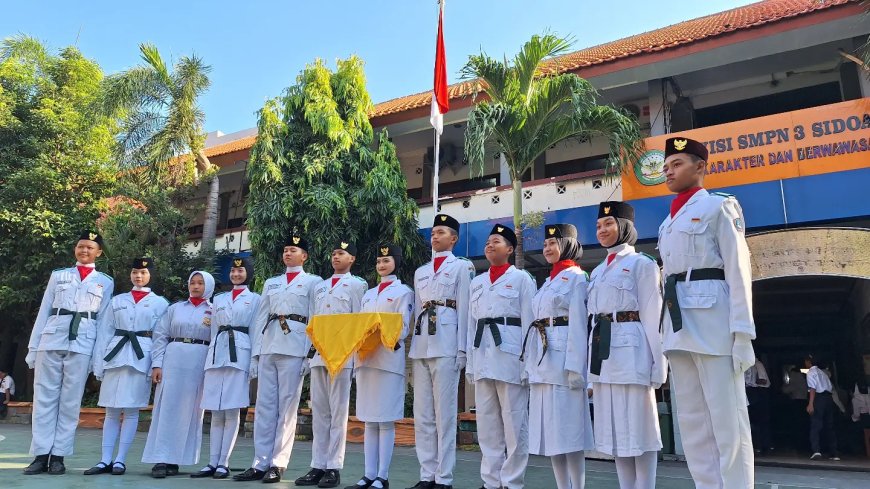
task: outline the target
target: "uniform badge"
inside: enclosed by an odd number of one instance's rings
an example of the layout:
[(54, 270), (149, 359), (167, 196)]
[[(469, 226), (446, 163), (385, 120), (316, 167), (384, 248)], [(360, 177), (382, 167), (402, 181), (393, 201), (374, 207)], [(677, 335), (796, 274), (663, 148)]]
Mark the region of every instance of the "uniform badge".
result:
[(211, 318), (209, 317), (204, 317), (202, 321), (203, 326), (205, 327), (209, 327), (211, 324)]
[(699, 218), (692, 218), (691, 221), (693, 223), (700, 223), (701, 221), (701, 219)]
[[(235, 259), (234, 262), (234, 267), (242, 267), (243, 265), (243, 260), (241, 259)], [(144, 263), (143, 264), (144, 266)]]
[(441, 221), (444, 222), (447, 220), (447, 216), (443, 215), (441, 216), (440, 217)]
[(735, 228), (739, 231), (744, 231), (745, 226), (743, 220), (739, 217), (734, 219), (734, 224)]
[(555, 227), (550, 227), (549, 229), (548, 227), (548, 232), (551, 236), (555, 235), (556, 229)]
[(343, 250), (348, 248), (349, 244), (350, 243), (342, 242), (341, 241), (340, 245)]
[(89, 240), (93, 241), (96, 240), (97, 236), (97, 234), (92, 232), (88, 234)]
[(504, 231), (504, 228), (500, 226), (498, 228), (497, 226), (497, 231), (500, 233)]
[(302, 238), (294, 236), (292, 239), (292, 242), (297, 245), (300, 243), (301, 239)]
[(381, 256), (388, 256), (389, 254), (389, 248), (387, 247), (382, 247), (381, 249), (380, 247)]
[(609, 206), (605, 206), (603, 209), (603, 211), (605, 215), (609, 215), (610, 213), (611, 207)]
[(675, 139), (673, 143), (675, 149), (681, 151), (685, 149), (688, 141), (685, 139)]

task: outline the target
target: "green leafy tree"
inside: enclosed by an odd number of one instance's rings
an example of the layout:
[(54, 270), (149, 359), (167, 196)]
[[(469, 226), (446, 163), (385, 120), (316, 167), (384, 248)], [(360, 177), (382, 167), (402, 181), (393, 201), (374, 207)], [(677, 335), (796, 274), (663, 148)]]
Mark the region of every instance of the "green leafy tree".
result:
[(155, 46), (141, 43), (140, 50), (143, 64), (107, 77), (104, 84), (105, 92), (101, 106), (104, 114), (120, 117), (122, 121), (116, 154), (126, 167), (145, 166), (152, 177), (152, 183), (176, 188), (191, 183), (197, 184), (203, 177), (210, 183), (206, 201), (202, 251), (209, 257), (214, 253), (220, 187), (216, 169), (204, 152), (205, 132), (203, 128), (204, 114), (198, 104), (199, 97), (211, 86), (208, 75), (212, 69), (196, 56), (183, 56), (174, 64), (171, 71)]
[(100, 211), (99, 202), (114, 192), (117, 170), (112, 161), (114, 127), (111, 120), (89, 110), (99, 98), (103, 75), (99, 66), (72, 47), (52, 53), (33, 37), (19, 36), (3, 40), (0, 46), (0, 264), (0, 358), (12, 358), (13, 341), (19, 344), (18, 367), (22, 365), (30, 330), (50, 273), (53, 269), (74, 264), (72, 249), (80, 231), (93, 228)]
[(643, 144), (639, 126), (634, 118), (612, 107), (596, 104), (597, 93), (589, 82), (572, 73), (558, 73), (556, 56), (566, 53), (572, 44), (569, 39), (550, 34), (533, 36), (511, 61), (494, 59), (483, 53), (471, 56), (462, 71), (464, 78), (476, 78), (486, 99), (480, 101), (470, 113), (465, 136), (465, 153), (474, 174), (482, 174), (486, 154), (500, 153), (505, 157), (512, 182), (514, 227), (517, 235), (516, 267), (524, 268), (523, 242), (522, 175), (547, 149), (566, 139), (588, 140), (594, 137), (603, 137), (609, 140), (609, 160), (605, 171), (615, 176), (642, 154)]
[(385, 130), (375, 137), (367, 115), (373, 105), (367, 92), (362, 60), (356, 57), (337, 61), (337, 69), (333, 72), (320, 59), (308, 65), (281, 97), (268, 101), (259, 113), (257, 140), (253, 148), (248, 172), (251, 188), (248, 204), (248, 225), (253, 249), (257, 257), (257, 276), (260, 283), (281, 268), (280, 252), (289, 233), (295, 230), (304, 233), (311, 246), (308, 269), (323, 276), (331, 273), (330, 257), (334, 244), (340, 239), (352, 239), (360, 249), (353, 272), (375, 283), (375, 247), (382, 242), (394, 242), (403, 247), (406, 256), (404, 274), (407, 279), (428, 252), (418, 232), (417, 204), (407, 196), (406, 182), (393, 146)]

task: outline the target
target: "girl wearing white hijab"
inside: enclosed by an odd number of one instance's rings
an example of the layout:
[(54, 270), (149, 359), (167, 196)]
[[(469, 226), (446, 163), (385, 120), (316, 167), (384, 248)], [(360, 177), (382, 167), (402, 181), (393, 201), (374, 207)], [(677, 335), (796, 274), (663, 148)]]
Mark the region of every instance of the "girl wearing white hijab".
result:
[(211, 335), (212, 305), (210, 301), (216, 283), (212, 275), (204, 271), (193, 271), (188, 280), (189, 299), (171, 305), (155, 330), (152, 352), (152, 381), (158, 384), (155, 394), (153, 415), (144, 450), (142, 462), (157, 464), (152, 467), (152, 477), (159, 478), (178, 474), (178, 466), (198, 463), (202, 437), (203, 411), (201, 405), (204, 370)]

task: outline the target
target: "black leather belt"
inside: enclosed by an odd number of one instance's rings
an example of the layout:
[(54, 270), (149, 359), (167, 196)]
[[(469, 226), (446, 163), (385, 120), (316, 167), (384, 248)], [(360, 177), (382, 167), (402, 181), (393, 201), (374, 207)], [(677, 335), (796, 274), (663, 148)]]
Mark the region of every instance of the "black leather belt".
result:
[(665, 309), (669, 312), (672, 322), (672, 327), (674, 332), (679, 332), (682, 328), (682, 320), (681, 311), (677, 295), (676, 286), (676, 282), (685, 282), (688, 274), (689, 281), (714, 280), (725, 280), (725, 273), (723, 269), (713, 268), (700, 269), (692, 270), (690, 275), (685, 272), (669, 275), (666, 278), (664, 288), (663, 305), (660, 323), (663, 322)]
[[(591, 342), (590, 355), (590, 373), (600, 376), (602, 361), (609, 358), (611, 342), (612, 325), (614, 314), (608, 314), (600, 313), (598, 314), (589, 316), (589, 327), (592, 331), (593, 319), (597, 327), (594, 328)], [(640, 321), (639, 311), (620, 311), (615, 314), (617, 323)]]
[(188, 344), (204, 345), (208, 346), (211, 342), (209, 340), (205, 340), (190, 338), (172, 337), (174, 338), (170, 338), (170, 342), (178, 342)]
[(455, 310), (457, 307), (456, 300), (450, 299), (444, 300), (433, 300), (427, 301), (422, 304), (422, 311), (417, 318), (415, 330), (415, 335), (421, 335), (421, 322), (424, 315), (428, 316), (428, 334), (432, 335), (436, 334), (437, 322), (437, 307), (440, 306), (451, 308)]
[[(239, 332), (247, 335), (249, 331), (248, 327), (223, 325), (219, 327), (215, 337), (215, 342), (221, 333), (227, 332), (229, 339), (229, 349), (230, 361), (234, 363), (237, 361), (237, 353), (235, 341), (235, 332)], [(213, 353), (213, 364), (216, 356), (216, 349)]]
[(542, 349), (542, 353), (538, 363), (539, 366), (548, 350), (548, 341), (545, 328), (550, 327), (566, 326), (569, 324), (569, 320), (568, 316), (560, 316), (558, 317), (552, 317), (537, 319), (531, 323), (523, 342), (520, 360), (524, 362), (524, 355), (529, 335), (533, 330), (537, 330), (541, 338), (543, 348)]
[(69, 341), (73, 341), (76, 340), (80, 323), (82, 318), (97, 320), (97, 312), (86, 312), (72, 311), (61, 308), (52, 308), (50, 311), (51, 315), (72, 315), (73, 317), (70, 325), (68, 337)]
[(288, 320), (298, 322), (306, 325), (308, 321), (307, 317), (295, 314), (280, 315), (274, 314), (269, 314), (266, 324), (261, 332), (264, 334), (270, 322), (277, 320), (279, 321), (279, 324), (282, 330), (285, 335), (289, 333), (290, 331), (289, 325), (287, 323)]
[(474, 347), (479, 348), (485, 327), (489, 326), (495, 345), (499, 346), (502, 342), (499, 330), (498, 325), (514, 326), (521, 327), (522, 323), (521, 319), (517, 317), (500, 317), (496, 318), (482, 318), (478, 320), (474, 342)]
[(113, 336), (121, 337), (120, 341), (119, 341), (109, 354), (104, 357), (104, 361), (109, 361), (117, 355), (122, 349), (126, 343), (130, 342), (138, 359), (144, 358), (144, 353), (138, 340), (139, 337), (152, 337), (152, 331), (132, 331), (116, 329)]

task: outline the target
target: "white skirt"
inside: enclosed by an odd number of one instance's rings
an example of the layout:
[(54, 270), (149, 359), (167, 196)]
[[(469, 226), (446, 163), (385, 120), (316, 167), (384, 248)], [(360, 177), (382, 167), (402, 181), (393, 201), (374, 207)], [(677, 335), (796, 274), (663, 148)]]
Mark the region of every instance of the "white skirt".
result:
[(594, 442), (586, 389), (570, 389), (565, 386), (537, 383), (531, 383), (530, 387), (529, 408), (529, 453), (537, 455), (550, 456), (588, 450), (594, 448)]
[(662, 447), (657, 407), (652, 387), (635, 384), (610, 384), (594, 383), (593, 388), (595, 444), (597, 451), (617, 457), (635, 457), (649, 451), (659, 451)]
[(375, 368), (361, 367), (356, 369), (356, 417), (363, 422), (385, 422), (394, 421), (404, 418), (405, 379), (403, 375)]
[(151, 394), (151, 376), (141, 372), (130, 366), (122, 366), (105, 370), (102, 381), (99, 396), (98, 405), (107, 408), (143, 408), (148, 406)]
[(207, 346), (174, 342), (167, 345), (162, 369), (163, 377), (155, 393), (151, 425), (147, 437), (142, 459), (146, 463), (162, 463), (182, 465), (198, 464), (202, 440), (203, 412), (201, 407), (204, 370)]
[(219, 367), (205, 370), (203, 386), (203, 396), (201, 405), (202, 409), (214, 411), (219, 410), (247, 408), (250, 404), (248, 372), (232, 367)]

